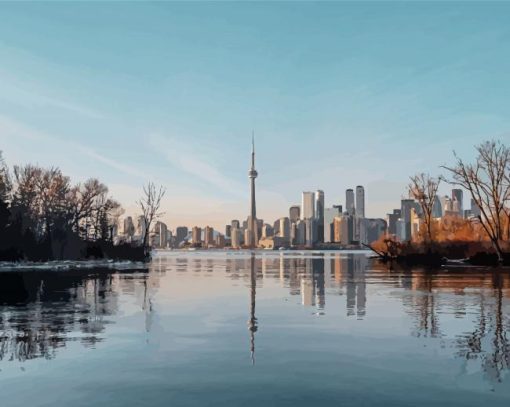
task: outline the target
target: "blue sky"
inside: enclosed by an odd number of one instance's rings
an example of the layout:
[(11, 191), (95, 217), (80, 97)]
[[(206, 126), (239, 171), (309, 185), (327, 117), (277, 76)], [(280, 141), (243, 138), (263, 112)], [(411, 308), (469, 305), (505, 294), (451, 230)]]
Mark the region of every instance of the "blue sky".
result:
[(492, 137), (510, 141), (510, 3), (106, 3), (54, 3), (0, 3), (0, 148), (9, 164), (32, 162), (47, 166), (57, 165), (77, 182), (93, 176), (101, 179), (130, 212), (145, 181), (151, 179), (166, 186), (165, 219), (172, 228), (180, 224), (221, 226), (232, 218), (244, 218), (248, 212), (248, 169), (252, 128), (256, 134), (258, 178), (258, 215), (268, 221), (287, 214), (288, 205), (300, 202), (301, 190), (324, 189), (327, 205), (344, 202), (344, 189), (365, 184), (368, 216), (381, 216), (398, 205), (409, 176), (417, 172), (439, 173), (439, 165), (451, 162), (453, 149), (466, 158), (473, 157), (473, 145)]

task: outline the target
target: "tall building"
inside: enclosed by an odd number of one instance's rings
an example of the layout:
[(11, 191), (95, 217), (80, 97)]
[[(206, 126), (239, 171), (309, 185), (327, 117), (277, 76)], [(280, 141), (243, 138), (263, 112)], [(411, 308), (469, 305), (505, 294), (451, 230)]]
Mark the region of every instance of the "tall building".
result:
[(208, 226), (205, 227), (204, 238), (204, 244), (206, 248), (210, 246), (214, 245), (214, 230), (212, 227)]
[(351, 243), (353, 236), (353, 218), (348, 212), (344, 212), (344, 214), (340, 216), (334, 217), (334, 236), (335, 242), (339, 243), (343, 245), (347, 245)]
[(370, 244), (378, 240), (381, 236), (385, 234), (387, 230), (387, 222), (382, 219), (366, 219), (367, 223), (366, 228), (366, 239), (365, 243)]
[(387, 226), (387, 230), (390, 235), (397, 235), (397, 222), (401, 217), (401, 209), (394, 209), (392, 214), (387, 214), (387, 220), (386, 218)]
[(289, 212), (289, 218), (291, 222), (298, 222), (296, 221), (300, 219), (300, 208), (298, 205), (294, 205), (290, 207)]
[(362, 186), (357, 186), (356, 189), (356, 206), (355, 213), (357, 217), (364, 218), (365, 216), (365, 194), (364, 187)]
[(434, 199), (434, 201), (432, 211), (432, 217), (435, 218), (441, 218), (443, 214), (443, 211), (441, 205), (441, 201), (438, 195), (436, 195)]
[(229, 238), (230, 238), (231, 234), (231, 227), (232, 229), (231, 225), (226, 225), (225, 228), (225, 236)]
[(353, 190), (351, 189), (347, 189), (346, 192), (346, 209), (345, 207), (346, 213), (347, 211), (349, 215), (354, 216), (355, 214), (354, 194)]
[(334, 218), (342, 215), (342, 205), (335, 205), (331, 208), (327, 208), (324, 210), (323, 233), (324, 239), (322, 240), (326, 243), (334, 242)]
[(237, 228), (238, 230), (240, 227), (240, 221), (238, 220), (232, 220), (231, 223), (231, 229)]
[(176, 245), (178, 246), (187, 238), (188, 234), (188, 228), (185, 226), (181, 226), (176, 228)]
[(463, 213), (463, 193), (462, 189), (452, 189), (452, 200), (454, 207), (452, 209), (461, 214)]
[(278, 236), (282, 238), (286, 243), (290, 242), (290, 222), (289, 218), (285, 217), (283, 217), (279, 219), (279, 231)]
[(325, 203), (324, 192), (321, 190), (317, 190), (315, 193), (315, 216), (317, 220), (317, 242), (324, 242), (324, 215)]
[(404, 229), (401, 236), (400, 235), (401, 240), (411, 240), (411, 211), (415, 206), (415, 201), (412, 199), (401, 199), (401, 218), (404, 223)]
[(129, 216), (125, 218), (123, 222), (123, 234), (130, 238), (135, 234), (135, 229), (133, 221), (131, 216)]
[(479, 206), (476, 203), (474, 199), (471, 199), (471, 212), (472, 216), (477, 217), (479, 217), (481, 214), (481, 210)]
[(301, 215), (301, 219), (305, 220), (306, 219), (310, 219), (315, 218), (315, 194), (312, 192), (304, 191), (306, 192), (302, 192), (302, 200)]
[(215, 246), (218, 248), (224, 248), (225, 246), (225, 236), (219, 233), (218, 233), (215, 239)]
[(201, 235), (202, 233), (201, 227), (195, 226), (192, 229), (192, 244), (195, 245), (200, 245), (202, 241)]
[(299, 246), (304, 245), (306, 240), (306, 226), (304, 221), (300, 220), (298, 220), (295, 225), (295, 231), (294, 240), (293, 244)]
[(269, 224), (264, 224), (262, 230), (262, 237), (265, 238), (270, 237), (274, 235), (274, 231), (273, 227)]
[(304, 220), (305, 228), (305, 245), (309, 247), (312, 247), (317, 240), (317, 222), (316, 218), (307, 218)]
[(251, 167), (248, 174), (250, 181), (251, 193), (250, 210), (250, 214), (248, 227), (249, 235), (249, 242), (245, 242), (249, 247), (253, 248), (257, 245), (258, 239), (257, 232), (256, 209), (255, 184), (255, 179), (257, 178), (258, 174), (255, 168), (255, 156), (254, 137), (252, 134), (252, 146), (251, 163)]
[(153, 232), (153, 238), (152, 243), (154, 247), (162, 248), (166, 248), (167, 246), (167, 225), (161, 221), (157, 221), (154, 225)]
[(231, 246), (233, 249), (237, 249), (241, 247), (241, 230), (238, 228), (232, 228), (231, 231)]

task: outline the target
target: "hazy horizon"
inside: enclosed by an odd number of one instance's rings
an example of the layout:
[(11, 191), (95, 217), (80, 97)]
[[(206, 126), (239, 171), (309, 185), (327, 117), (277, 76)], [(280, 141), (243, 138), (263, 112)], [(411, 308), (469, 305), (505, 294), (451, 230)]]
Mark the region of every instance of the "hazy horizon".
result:
[[(474, 157), (473, 146), (487, 139), (510, 139), (510, 80), (509, 3), (409, 3), (0, 3), (0, 149), (9, 165), (31, 163), (58, 167), (76, 183), (95, 176), (108, 186), (112, 195), (132, 214), (144, 182), (151, 180), (167, 187), (163, 219), (172, 229), (180, 225), (210, 225), (220, 230), (232, 219), (245, 219), (249, 211), (248, 176), (252, 129), (255, 133), (257, 157), (257, 215), (268, 222), (287, 215), (289, 206), (301, 202), (301, 191), (323, 189), (327, 206), (345, 203), (345, 188), (365, 187), (367, 217), (381, 217), (398, 207), (410, 175), (419, 172), (440, 173), (439, 165), (453, 162), (452, 149), (467, 159)], [(444, 184), (441, 194), (451, 189)]]

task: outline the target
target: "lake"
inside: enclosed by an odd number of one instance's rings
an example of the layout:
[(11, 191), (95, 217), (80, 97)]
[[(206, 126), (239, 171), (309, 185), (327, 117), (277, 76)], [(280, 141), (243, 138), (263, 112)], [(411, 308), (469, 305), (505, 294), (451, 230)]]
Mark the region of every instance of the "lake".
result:
[(452, 406), (510, 406), (510, 271), (506, 270), (453, 267), (435, 270), (409, 269), (389, 270), (363, 252), (236, 252), (204, 251), (188, 252), (156, 252), (150, 265), (110, 268), (53, 270), (45, 269), (0, 272), (0, 390), (2, 407), (21, 406), (310, 406)]

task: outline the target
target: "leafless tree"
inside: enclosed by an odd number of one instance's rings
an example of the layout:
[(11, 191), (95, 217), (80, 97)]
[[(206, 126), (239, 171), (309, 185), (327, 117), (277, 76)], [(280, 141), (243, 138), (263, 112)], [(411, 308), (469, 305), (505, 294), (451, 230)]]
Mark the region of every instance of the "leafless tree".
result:
[(510, 185), (508, 173), (510, 164), (510, 148), (499, 141), (487, 141), (475, 147), (478, 154), (476, 160), (473, 164), (465, 162), (454, 153), (457, 162), (454, 167), (442, 166), (453, 175), (449, 183), (463, 187), (469, 191), (474, 202), (478, 207), (481, 213), (478, 217), (496, 252), (500, 261), (504, 260), (503, 255), (502, 243), (504, 239), (504, 225), (508, 210), (505, 206), (510, 198)]
[(81, 233), (85, 222), (88, 223), (93, 216), (94, 209), (97, 208), (97, 201), (100, 197), (108, 192), (108, 188), (96, 179), (92, 178), (86, 181), (82, 184), (79, 184), (72, 188), (69, 194), (69, 199), (72, 203), (72, 221), (73, 229), (85, 237), (86, 233)]
[(147, 249), (148, 243), (149, 232), (153, 222), (164, 214), (160, 211), (161, 201), (166, 191), (163, 186), (156, 187), (156, 185), (152, 182), (148, 182), (148, 184), (143, 187), (143, 197), (138, 202), (141, 210), (144, 223), (143, 238), (143, 247)]
[(0, 201), (6, 202), (8, 201), (12, 185), (8, 168), (3, 158), (2, 151), (0, 151)]
[(419, 203), (423, 216), (423, 220), (426, 227), (426, 234), (428, 242), (432, 242), (432, 232), (433, 210), (437, 195), (437, 191), (441, 181), (441, 177), (435, 178), (432, 177), (428, 174), (421, 173), (411, 177), (410, 178), (409, 190), (414, 199)]

